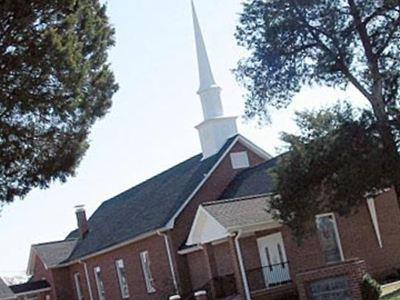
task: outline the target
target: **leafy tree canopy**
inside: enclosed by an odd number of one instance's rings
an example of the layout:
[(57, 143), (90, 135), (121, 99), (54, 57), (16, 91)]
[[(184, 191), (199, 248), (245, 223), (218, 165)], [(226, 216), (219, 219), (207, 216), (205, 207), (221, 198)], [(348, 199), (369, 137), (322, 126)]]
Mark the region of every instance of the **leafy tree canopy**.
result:
[(18, 0), (3, 0), (0, 5), (0, 190), (0, 203), (13, 201), (17, 197), (22, 197), (35, 187), (46, 188), (53, 179), (64, 181), (73, 174), (88, 146), (87, 139), (90, 128), (97, 119), (105, 115), (111, 104), (111, 99), (117, 88), (113, 74), (107, 62), (107, 49), (114, 44), (114, 29), (109, 25), (104, 6), (97, 0), (34, 0), (30, 1)]
[(307, 227), (312, 223), (317, 213), (334, 211), (344, 215), (354, 212), (358, 206), (369, 196), (373, 197), (393, 185), (393, 178), (385, 175), (388, 167), (386, 158), (375, 120), (371, 112), (354, 109), (349, 103), (317, 111), (307, 111), (296, 114), (296, 122), (300, 130), (300, 134), (283, 134), (282, 138), (289, 146), (289, 151), (280, 157), (277, 166), (272, 172), (276, 179), (279, 196), (272, 199), (271, 204), (271, 209), (278, 212), (279, 218), (292, 229), (297, 237), (302, 238), (312, 231)]
[(282, 219), (300, 234), (304, 233), (306, 224), (315, 213), (330, 210), (348, 213), (362, 201), (368, 193), (393, 185), (399, 196), (400, 190), (399, 120), (400, 82), (400, 0), (246, 0), (236, 34), (237, 41), (248, 50), (248, 56), (239, 62), (236, 72), (237, 78), (248, 90), (245, 111), (248, 118), (255, 118), (262, 122), (269, 122), (269, 107), (286, 108), (304, 85), (317, 85), (345, 89), (351, 84), (363, 95), (370, 105), (370, 110), (356, 112), (349, 106), (298, 115), (298, 123), (302, 131), (299, 136), (285, 135), (283, 139), (289, 143), (289, 152), (282, 159), (276, 170), (279, 197), (273, 201), (273, 208), (278, 209)]

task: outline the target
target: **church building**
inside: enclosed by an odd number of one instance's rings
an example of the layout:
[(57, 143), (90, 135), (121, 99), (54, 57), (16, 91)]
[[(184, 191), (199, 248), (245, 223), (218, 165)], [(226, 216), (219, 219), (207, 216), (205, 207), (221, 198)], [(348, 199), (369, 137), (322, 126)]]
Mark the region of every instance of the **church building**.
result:
[[(32, 245), (27, 271), (31, 278), (27, 283), (18, 286), (0, 287), (0, 299), (75, 300), (106, 300), (129, 299), (147, 300), (172, 299), (272, 299), (361, 299), (360, 287), (363, 276), (368, 273), (378, 280), (384, 281), (400, 270), (400, 212), (394, 191), (389, 190), (374, 198), (367, 198), (354, 215), (344, 217), (329, 211), (315, 217), (315, 233), (299, 245), (288, 228), (272, 217), (267, 208), (270, 197), (274, 196), (274, 185), (268, 171), (276, 165), (280, 157), (273, 157), (238, 132), (236, 117), (224, 115), (220, 89), (214, 77), (196, 12), (193, 5), (193, 19), (200, 84), (198, 92), (205, 119), (195, 127), (198, 131), (202, 152), (139, 184), (102, 203), (89, 219), (83, 206), (76, 207), (77, 228), (62, 240)], [(1, 294), (3, 287), (5, 298)]]

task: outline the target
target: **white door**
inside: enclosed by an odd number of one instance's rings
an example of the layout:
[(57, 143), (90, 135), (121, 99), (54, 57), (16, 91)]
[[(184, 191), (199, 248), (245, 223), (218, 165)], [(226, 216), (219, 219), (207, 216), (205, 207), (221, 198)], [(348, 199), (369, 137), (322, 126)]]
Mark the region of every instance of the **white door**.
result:
[(258, 248), (262, 267), (262, 271), (266, 286), (267, 287), (271, 287), (290, 282), (290, 274), (285, 250), (281, 233), (280, 232), (257, 239)]

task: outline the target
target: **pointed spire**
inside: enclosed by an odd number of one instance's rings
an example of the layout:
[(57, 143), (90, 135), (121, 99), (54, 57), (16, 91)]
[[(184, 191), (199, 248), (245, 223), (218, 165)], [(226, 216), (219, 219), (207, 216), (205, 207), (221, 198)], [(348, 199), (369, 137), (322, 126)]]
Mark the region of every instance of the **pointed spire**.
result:
[(216, 86), (216, 84), (212, 72), (209, 60), (204, 41), (196, 11), (193, 0), (191, 1), (192, 9), (193, 21), (195, 37), (198, 64), (199, 72), (200, 85), (199, 92), (206, 90), (212, 87)]
[(217, 153), (223, 146), (229, 138), (237, 134), (236, 117), (224, 117), (221, 96), (221, 89), (215, 82), (212, 72), (203, 37), (194, 5), (193, 0), (191, 1), (192, 7), (193, 19), (197, 56), (199, 72), (200, 86), (198, 93), (200, 97), (204, 116), (204, 121), (195, 127), (198, 129), (203, 155), (203, 160)]

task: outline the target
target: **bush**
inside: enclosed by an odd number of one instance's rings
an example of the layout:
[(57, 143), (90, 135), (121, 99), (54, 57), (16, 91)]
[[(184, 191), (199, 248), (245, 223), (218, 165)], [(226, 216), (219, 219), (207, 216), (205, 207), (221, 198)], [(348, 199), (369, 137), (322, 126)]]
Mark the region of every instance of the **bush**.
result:
[(363, 277), (362, 286), (362, 299), (365, 300), (378, 300), (381, 294), (381, 288), (380, 284), (369, 275), (368, 274)]

